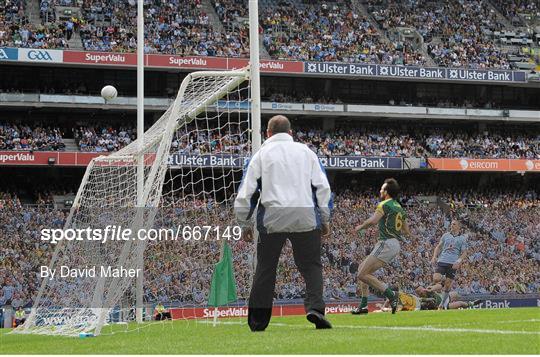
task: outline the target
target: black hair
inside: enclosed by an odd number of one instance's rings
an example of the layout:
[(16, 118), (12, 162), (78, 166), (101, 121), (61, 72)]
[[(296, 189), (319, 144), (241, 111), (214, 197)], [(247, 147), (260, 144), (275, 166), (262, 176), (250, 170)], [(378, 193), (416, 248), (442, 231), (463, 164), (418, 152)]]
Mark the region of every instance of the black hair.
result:
[(400, 191), (400, 187), (397, 181), (393, 178), (387, 178), (389, 179), (385, 179), (384, 183), (386, 184), (386, 191), (390, 197), (394, 198), (392, 199), (397, 199), (398, 196)]

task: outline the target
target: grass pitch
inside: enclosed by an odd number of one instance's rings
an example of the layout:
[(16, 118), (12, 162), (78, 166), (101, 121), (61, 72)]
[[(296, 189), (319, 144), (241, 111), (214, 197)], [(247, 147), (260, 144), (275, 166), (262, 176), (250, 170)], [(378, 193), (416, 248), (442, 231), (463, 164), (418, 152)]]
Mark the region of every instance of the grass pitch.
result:
[(513, 309), (434, 311), (403, 312), (393, 315), (386, 313), (370, 314), (366, 316), (353, 316), (348, 314), (330, 315), (329, 319), (334, 325), (333, 330), (317, 330), (302, 316), (273, 318), (269, 327), (265, 332), (251, 333), (243, 319), (221, 319), (219, 324), (213, 328), (211, 320), (197, 321), (152, 322), (141, 325), (117, 325), (104, 327), (102, 336), (84, 339), (64, 337), (7, 334), (8, 330), (0, 330), (0, 354), (221, 354), (540, 354), (540, 308), (519, 308)]

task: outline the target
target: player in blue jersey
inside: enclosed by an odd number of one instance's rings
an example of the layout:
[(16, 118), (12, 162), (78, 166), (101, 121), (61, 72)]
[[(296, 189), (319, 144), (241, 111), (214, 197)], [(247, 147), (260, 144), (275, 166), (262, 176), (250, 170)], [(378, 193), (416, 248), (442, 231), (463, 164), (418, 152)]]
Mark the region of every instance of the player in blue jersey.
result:
[[(434, 250), (433, 257), (431, 261), (433, 266), (436, 266), (436, 270), (433, 276), (433, 286), (443, 284), (443, 289), (442, 300), (438, 308), (447, 309), (450, 301), (450, 293), (456, 272), (461, 266), (463, 261), (466, 257), (467, 242), (468, 234), (462, 234), (461, 223), (457, 220), (452, 220), (450, 228), (450, 232), (443, 234), (440, 241)], [(443, 276), (445, 278), (443, 283)]]

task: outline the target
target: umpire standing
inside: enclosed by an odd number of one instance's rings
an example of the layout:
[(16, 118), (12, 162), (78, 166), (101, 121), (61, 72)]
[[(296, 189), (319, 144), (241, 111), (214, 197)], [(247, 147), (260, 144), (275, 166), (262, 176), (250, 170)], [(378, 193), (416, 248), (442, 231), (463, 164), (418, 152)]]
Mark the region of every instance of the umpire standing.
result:
[(257, 153), (253, 155), (245, 172), (234, 206), (237, 219), (243, 227), (243, 233), (247, 240), (252, 240), (251, 220), (255, 213), (259, 237), (257, 245), (257, 265), (249, 299), (248, 323), (252, 331), (264, 331), (268, 325), (271, 317), (276, 278), (276, 270), (281, 251), (286, 239), (291, 240), (295, 263), (306, 283), (306, 292), (304, 303), (308, 320), (316, 325), (317, 329), (331, 328), (331, 324), (325, 319), (325, 304), (323, 298), (323, 285), (321, 255), (321, 236), (326, 237), (330, 234), (329, 224), (332, 196), (330, 186), (324, 170), (316, 154), (305, 145), (293, 141), (290, 122), (285, 116), (278, 115), (271, 118), (268, 124), (267, 134), (268, 138)]

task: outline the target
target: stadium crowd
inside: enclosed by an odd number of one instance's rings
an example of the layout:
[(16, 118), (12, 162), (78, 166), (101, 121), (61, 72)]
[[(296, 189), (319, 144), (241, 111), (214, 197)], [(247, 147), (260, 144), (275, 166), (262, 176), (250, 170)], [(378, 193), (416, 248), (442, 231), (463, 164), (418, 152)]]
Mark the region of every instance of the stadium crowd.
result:
[(532, 0), (492, 0), (495, 6), (510, 20), (514, 23), (520, 24), (519, 14), (529, 14), (538, 16), (540, 9), (540, 5), (538, 1)]
[[(427, 45), (427, 52), (438, 66), (508, 69), (510, 65), (507, 54), (497, 47), (491, 33), (504, 29), (504, 22), (486, 0), (433, 2), (425, 0), (415, 0), (404, 2), (393, 2), (385, 0), (365, 0), (367, 13), (358, 10), (351, 1), (317, 3), (292, 0), (264, 4), (260, 9), (260, 23), (264, 48), (272, 58), (288, 60), (358, 62), (413, 65), (425, 65), (427, 61), (419, 47), (408, 41), (394, 41), (392, 36), (386, 36), (390, 30), (400, 27), (411, 27), (416, 29)], [(74, 32), (79, 32), (84, 49), (94, 51), (134, 52), (136, 47), (135, 6), (124, 0), (87, 0), (76, 2), (69, 0), (41, 0), (40, 5), (41, 26), (32, 25), (24, 16), (26, 0), (7, 0), (2, 12), (0, 7), (0, 46), (47, 48), (69, 48), (68, 43)], [(214, 24), (206, 12), (200, 0), (175, 0), (166, 2), (145, 1), (145, 52), (185, 55), (248, 57), (247, 0), (212, 0), (213, 8), (221, 24)], [(514, 18), (519, 11), (535, 12), (539, 8), (534, 1), (509, 1), (493, 0), (495, 4), (507, 18)], [(56, 5), (81, 6), (80, 15), (67, 20), (59, 20), (55, 14)]]
[(136, 139), (136, 130), (133, 128), (119, 127), (114, 129), (112, 126), (104, 127), (81, 126), (73, 129), (73, 136), (80, 151), (91, 152), (107, 152), (118, 151)]
[(4, 123), (0, 123), (0, 150), (54, 150), (64, 150), (65, 146), (62, 139), (62, 133), (60, 129), (56, 127), (44, 126), (31, 126), (23, 124)]
[[(146, 34), (145, 53), (157, 53), (186, 55), (219, 56), (237, 57), (243, 55), (247, 56), (245, 38), (226, 34), (215, 30), (209, 22), (208, 16), (202, 8), (200, 0), (181, 1), (177, 0), (165, 3), (146, 1), (145, 30)], [(87, 0), (83, 6), (85, 18), (85, 23), (81, 28), (81, 36), (85, 49), (92, 50), (126, 52), (133, 52), (136, 48), (136, 9), (126, 1), (117, 0), (104, 3), (100, 1)], [(110, 25), (103, 25), (105, 19), (109, 19)]]
[[(377, 273), (387, 281), (408, 292), (418, 285), (426, 286), (430, 283), (433, 270), (430, 261), (433, 250), (441, 235), (449, 228), (450, 219), (442, 212), (451, 213), (466, 223), (465, 230), (469, 234), (467, 259), (457, 276), (456, 290), (462, 294), (540, 293), (540, 242), (535, 238), (540, 226), (540, 196), (538, 192), (515, 192), (441, 191), (427, 190), (423, 192), (405, 192), (401, 199), (415, 236), (402, 244), (402, 253), (391, 265)], [(51, 207), (48, 195), (40, 200), (41, 205), (23, 205), (15, 194), (1, 193), (0, 198), (0, 224), (6, 229), (0, 230), (0, 306), (7, 303), (17, 306), (29, 306), (40, 282), (37, 272), (38, 267), (50, 259), (54, 245), (39, 241), (39, 229), (46, 227), (63, 227), (67, 212)], [(150, 242), (145, 255), (145, 294), (148, 301), (155, 301), (205, 304), (214, 265), (219, 255), (219, 243), (211, 239), (203, 244), (195, 240), (185, 241)], [(326, 299), (348, 298), (355, 295), (358, 264), (377, 240), (377, 229), (369, 229), (362, 239), (354, 233), (353, 227), (372, 213), (377, 203), (376, 193), (361, 189), (348, 189), (337, 192), (332, 223), (332, 236), (323, 243), (323, 258)], [(204, 199), (199, 195), (188, 199), (163, 202), (169, 209), (163, 211), (156, 221), (163, 225), (177, 224), (186, 219), (196, 224), (226, 227), (231, 221), (230, 212), (211, 200)], [(300, 298), (303, 294), (301, 277), (294, 267), (291, 248), (288, 242), (279, 264), (276, 297), (282, 299)], [(252, 245), (244, 241), (232, 241), (238, 295), (243, 299), (247, 296), (252, 276)], [(438, 195), (444, 204), (426, 203), (425, 196)]]
[(42, 265), (47, 265), (51, 257), (52, 249), (50, 244), (40, 241), (40, 229), (44, 227), (61, 228), (65, 222), (66, 212), (50, 208), (50, 197), (38, 198), (36, 202), (39, 205), (23, 205), (16, 195), (2, 192), (0, 196), (0, 224), (2, 228), (0, 232), (0, 282), (0, 305), (9, 304), (15, 307), (22, 306), (29, 306), (40, 283), (38, 268)]
[[(404, 157), (446, 157), (536, 159), (540, 159), (540, 134), (523, 132), (511, 133), (499, 130), (487, 131), (480, 133), (470, 133), (458, 130), (445, 130), (440, 128), (417, 130), (404, 130), (384, 128), (378, 128), (361, 129), (349, 127), (327, 131), (301, 127), (293, 133), (295, 140), (306, 144), (316, 153), (320, 156), (381, 156)], [(171, 151), (186, 154), (203, 154), (227, 152), (238, 154), (246, 153), (250, 148), (242, 144), (244, 134), (237, 130), (229, 133), (212, 133), (212, 139), (207, 138), (207, 133), (197, 133), (193, 131), (182, 136), (182, 140), (174, 140)]]
[[(452, 157), (485, 158), (540, 159), (540, 133), (535, 130), (526, 131), (509, 128), (499, 128), (487, 129), (482, 132), (470, 132), (463, 129), (440, 127), (424, 128), (420, 130), (412, 128), (394, 128), (371, 126), (367, 129), (349, 125), (327, 131), (298, 125), (293, 134), (296, 141), (304, 143), (320, 156), (380, 156), (403, 157)], [(241, 155), (249, 152), (250, 148), (246, 143), (247, 131), (236, 124), (230, 123), (220, 131), (189, 127), (182, 131), (177, 131), (171, 146), (171, 152), (192, 155), (230, 153)], [(8, 123), (0, 124), (0, 150), (64, 150), (63, 134), (60, 128)], [(119, 150), (136, 139), (136, 131), (134, 127), (122, 125), (94, 126), (81, 125), (72, 129), (72, 135), (80, 151), (91, 152), (110, 152)]]
[(397, 44), (385, 41), (366, 17), (355, 12), (350, 1), (341, 3), (333, 3), (323, 4), (305, 3), (301, 6), (293, 1), (289, 4), (283, 3), (277, 7), (264, 9), (261, 15), (262, 20), (261, 24), (264, 30), (263, 43), (271, 57), (279, 59), (314, 61), (362, 62), (392, 64), (423, 65), (426, 61), (421, 54), (415, 51), (407, 44)]
[(423, 0), (415, 0), (406, 2), (372, 1), (369, 4), (374, 16), (385, 30), (398, 27), (411, 27), (417, 29), (427, 44), (427, 51), (439, 66), (452, 67), (493, 68), (506, 69), (510, 68), (507, 54), (501, 51), (495, 44), (491, 36), (494, 31), (499, 31), (503, 29), (502, 21), (497, 17), (497, 13), (493, 11), (488, 2), (484, 0), (464, 1), (445, 1), (441, 3)]

